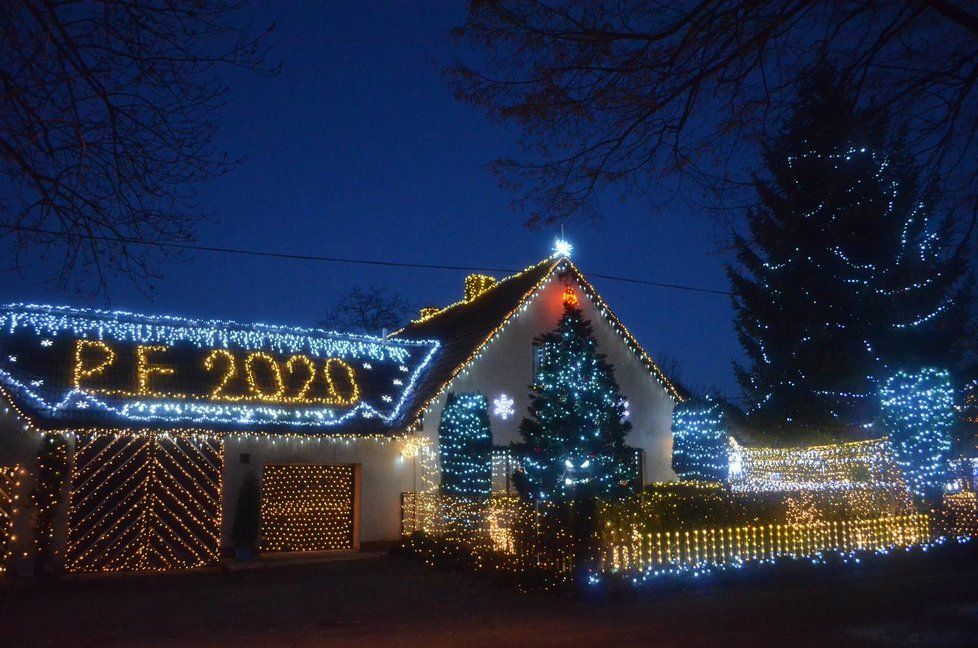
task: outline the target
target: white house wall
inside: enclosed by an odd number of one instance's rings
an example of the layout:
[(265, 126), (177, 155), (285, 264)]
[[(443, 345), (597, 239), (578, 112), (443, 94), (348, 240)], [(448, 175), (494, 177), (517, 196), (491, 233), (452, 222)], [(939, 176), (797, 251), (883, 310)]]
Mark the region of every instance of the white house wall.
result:
[[(505, 445), (521, 440), (518, 427), (529, 406), (529, 386), (532, 381), (533, 356), (532, 343), (534, 338), (554, 328), (563, 312), (563, 293), (565, 286), (557, 276), (551, 276), (536, 297), (526, 305), (482, 352), (426, 412), (423, 423), (423, 435), (436, 442), (438, 424), (448, 391), (465, 392), (474, 391), (486, 394), (490, 403), (490, 416), (494, 445)], [(598, 342), (598, 348), (614, 367), (616, 378), (629, 404), (632, 431), (626, 439), (626, 444), (645, 450), (644, 474), (646, 482), (674, 480), (675, 476), (671, 468), (671, 417), (674, 403), (664, 388), (652, 377), (647, 368), (575, 284), (580, 306), (591, 323)], [(515, 400), (515, 415), (505, 421), (492, 413), (492, 401), (504, 392)]]
[[(267, 464), (360, 464), (360, 543), (396, 541), (400, 536), (400, 497), (403, 492), (415, 490), (415, 459), (402, 457), (403, 442), (396, 440), (295, 440), (237, 436), (226, 439), (224, 447), (224, 470), (222, 492), (224, 519), (222, 525), (222, 547), (231, 546), (231, 533), (237, 500), (244, 477), (251, 471), (260, 479), (262, 467)], [(248, 454), (249, 463), (242, 463), (242, 454)]]

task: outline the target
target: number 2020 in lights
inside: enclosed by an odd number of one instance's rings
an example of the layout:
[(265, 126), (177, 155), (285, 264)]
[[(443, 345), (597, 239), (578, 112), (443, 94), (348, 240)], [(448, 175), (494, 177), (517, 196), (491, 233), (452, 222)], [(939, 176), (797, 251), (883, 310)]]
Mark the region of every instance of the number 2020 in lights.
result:
[(212, 349), (204, 356), (200, 364), (207, 373), (214, 376), (213, 386), (206, 394), (159, 386), (161, 382), (184, 384), (178, 377), (180, 366), (165, 362), (172, 349), (165, 345), (136, 345), (128, 374), (136, 377), (130, 389), (99, 385), (99, 379), (111, 372), (120, 361), (116, 350), (105, 341), (80, 339), (75, 341), (72, 368), (72, 383), (74, 388), (87, 393), (136, 398), (185, 399), (208, 400), (218, 402), (257, 402), (281, 404), (321, 404), (337, 406), (351, 406), (359, 400), (360, 392), (354, 368), (342, 359), (330, 358), (318, 361), (301, 353), (282, 359), (262, 351), (239, 353), (226, 349)]
[(316, 429), (356, 424), (357, 429), (382, 429), (397, 422), (409, 403), (409, 393), (440, 347), (436, 341), (379, 338), (317, 329), (164, 316), (43, 305), (17, 304), (0, 308), (0, 392), (41, 423), (62, 428), (127, 425), (141, 428), (157, 423), (220, 430), (299, 428), (315, 434)]

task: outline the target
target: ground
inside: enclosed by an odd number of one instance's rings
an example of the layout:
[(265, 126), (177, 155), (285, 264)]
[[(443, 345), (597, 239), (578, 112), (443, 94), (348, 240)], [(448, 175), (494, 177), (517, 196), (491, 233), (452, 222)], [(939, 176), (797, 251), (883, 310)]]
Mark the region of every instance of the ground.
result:
[(583, 600), (547, 593), (520, 594), (501, 585), (470, 576), (427, 569), (404, 558), (376, 554), (358, 559), (243, 570), (149, 576), (115, 576), (15, 579), (0, 583), (0, 645), (33, 646), (177, 645), (181, 646), (268, 645), (448, 646), (604, 645), (608, 644), (707, 646), (730, 645), (973, 645), (978, 643), (978, 558), (930, 559), (896, 567), (864, 567), (841, 573), (830, 570), (802, 577), (779, 577), (734, 584), (701, 584), (682, 590), (663, 591), (625, 600)]

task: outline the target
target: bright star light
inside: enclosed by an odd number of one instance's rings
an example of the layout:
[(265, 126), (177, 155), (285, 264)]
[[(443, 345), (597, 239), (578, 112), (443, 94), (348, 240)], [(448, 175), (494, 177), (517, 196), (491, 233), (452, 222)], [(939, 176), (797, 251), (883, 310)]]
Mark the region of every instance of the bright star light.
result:
[(554, 251), (557, 256), (570, 257), (571, 253), (573, 250), (573, 245), (569, 242), (563, 239), (556, 239), (554, 245)]

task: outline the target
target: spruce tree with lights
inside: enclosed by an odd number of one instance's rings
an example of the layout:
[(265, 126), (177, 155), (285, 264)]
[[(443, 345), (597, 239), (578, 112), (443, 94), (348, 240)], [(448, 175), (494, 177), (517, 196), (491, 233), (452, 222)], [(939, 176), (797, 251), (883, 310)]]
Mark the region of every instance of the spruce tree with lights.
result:
[(598, 350), (589, 320), (585, 320), (574, 299), (565, 299), (563, 315), (555, 329), (535, 340), (538, 346), (537, 369), (531, 389), (529, 415), (521, 421), (520, 432), (525, 441), (517, 447), (523, 457), (532, 497), (536, 499), (558, 500), (586, 498), (595, 495), (609, 495), (621, 491), (621, 480), (630, 480), (629, 455), (624, 442), (632, 426), (625, 419), (625, 400), (614, 377), (613, 367)]
[(968, 339), (971, 279), (967, 264), (966, 240), (952, 215), (938, 216), (935, 190), (921, 185), (918, 172), (885, 119), (871, 118), (857, 107), (852, 93), (832, 69), (824, 66), (809, 75), (781, 135), (764, 151), (765, 173), (754, 178), (757, 205), (746, 212), (747, 231), (734, 237), (737, 265), (727, 268), (734, 294), (735, 324), (748, 361), (735, 367), (757, 430), (781, 435), (786, 431), (843, 434), (848, 428), (869, 423), (878, 412), (877, 388), (893, 368), (959, 361)]

